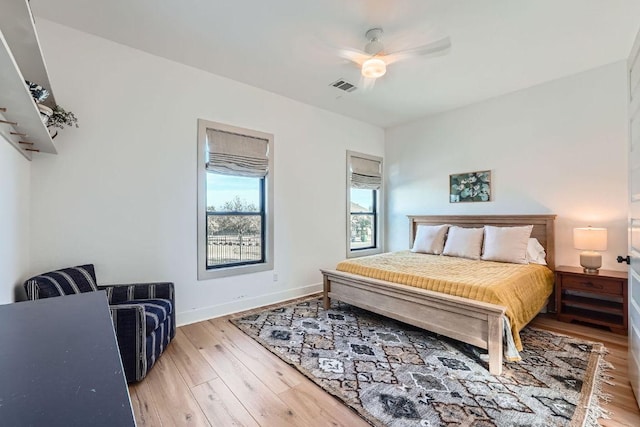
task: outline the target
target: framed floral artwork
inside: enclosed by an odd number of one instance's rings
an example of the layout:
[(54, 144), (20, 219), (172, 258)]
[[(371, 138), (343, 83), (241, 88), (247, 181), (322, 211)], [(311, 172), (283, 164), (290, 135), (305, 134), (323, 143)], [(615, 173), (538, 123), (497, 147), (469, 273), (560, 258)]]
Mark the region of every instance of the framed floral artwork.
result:
[(450, 203), (469, 202), (487, 202), (491, 200), (491, 170), (481, 171), (465, 173), (453, 174), (449, 176)]

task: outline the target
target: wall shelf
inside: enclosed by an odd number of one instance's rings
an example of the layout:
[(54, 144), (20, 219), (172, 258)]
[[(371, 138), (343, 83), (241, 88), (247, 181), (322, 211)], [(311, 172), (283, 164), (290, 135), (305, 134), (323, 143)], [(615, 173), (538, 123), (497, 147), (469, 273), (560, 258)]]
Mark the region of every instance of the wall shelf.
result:
[(34, 149), (42, 153), (57, 154), (55, 146), (41, 118), (39, 111), (24, 81), (28, 80), (41, 85), (49, 90), (50, 94), (44, 105), (55, 106), (55, 99), (53, 95), (30, 9), (27, 0), (9, 0), (3, 3), (3, 12), (0, 16), (0, 120), (10, 123), (0, 122), (0, 133), (8, 141), (25, 157), (30, 160)]

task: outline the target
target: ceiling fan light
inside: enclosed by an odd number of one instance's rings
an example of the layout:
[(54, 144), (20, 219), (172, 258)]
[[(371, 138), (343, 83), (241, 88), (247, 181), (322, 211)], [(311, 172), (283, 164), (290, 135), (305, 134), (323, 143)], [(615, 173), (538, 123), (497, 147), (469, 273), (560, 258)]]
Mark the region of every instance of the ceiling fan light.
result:
[(361, 72), (364, 77), (373, 79), (378, 78), (382, 76), (386, 73), (386, 66), (385, 62), (381, 59), (377, 58), (370, 58), (362, 64)]

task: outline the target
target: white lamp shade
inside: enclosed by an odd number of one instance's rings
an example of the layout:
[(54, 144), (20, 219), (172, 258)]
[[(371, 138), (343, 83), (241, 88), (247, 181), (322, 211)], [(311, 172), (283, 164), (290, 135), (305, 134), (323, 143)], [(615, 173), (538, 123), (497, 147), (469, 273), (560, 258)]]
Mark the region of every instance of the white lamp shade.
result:
[(600, 228), (588, 227), (586, 228), (574, 228), (573, 233), (574, 245), (575, 249), (594, 251), (605, 251), (607, 248), (607, 228)]
[(383, 76), (386, 72), (386, 66), (385, 62), (381, 59), (377, 58), (370, 58), (362, 64), (361, 72), (364, 77), (369, 78), (377, 78)]

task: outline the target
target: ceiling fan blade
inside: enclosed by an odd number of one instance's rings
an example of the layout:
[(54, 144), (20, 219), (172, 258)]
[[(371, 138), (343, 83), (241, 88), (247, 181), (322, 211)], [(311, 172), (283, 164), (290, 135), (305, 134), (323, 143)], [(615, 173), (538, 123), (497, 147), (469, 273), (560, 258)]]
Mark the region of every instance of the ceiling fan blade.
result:
[(356, 49), (347, 48), (343, 48), (338, 51), (338, 56), (342, 58), (353, 62), (360, 66), (363, 65), (361, 64), (372, 56)]
[(358, 86), (359, 89), (364, 92), (368, 92), (372, 90), (375, 85), (377, 79), (373, 78), (368, 78), (361, 75)]
[(451, 49), (451, 41), (448, 36), (421, 46), (391, 53), (382, 57), (387, 65), (405, 59), (420, 56), (435, 56), (439, 54), (445, 54)]

